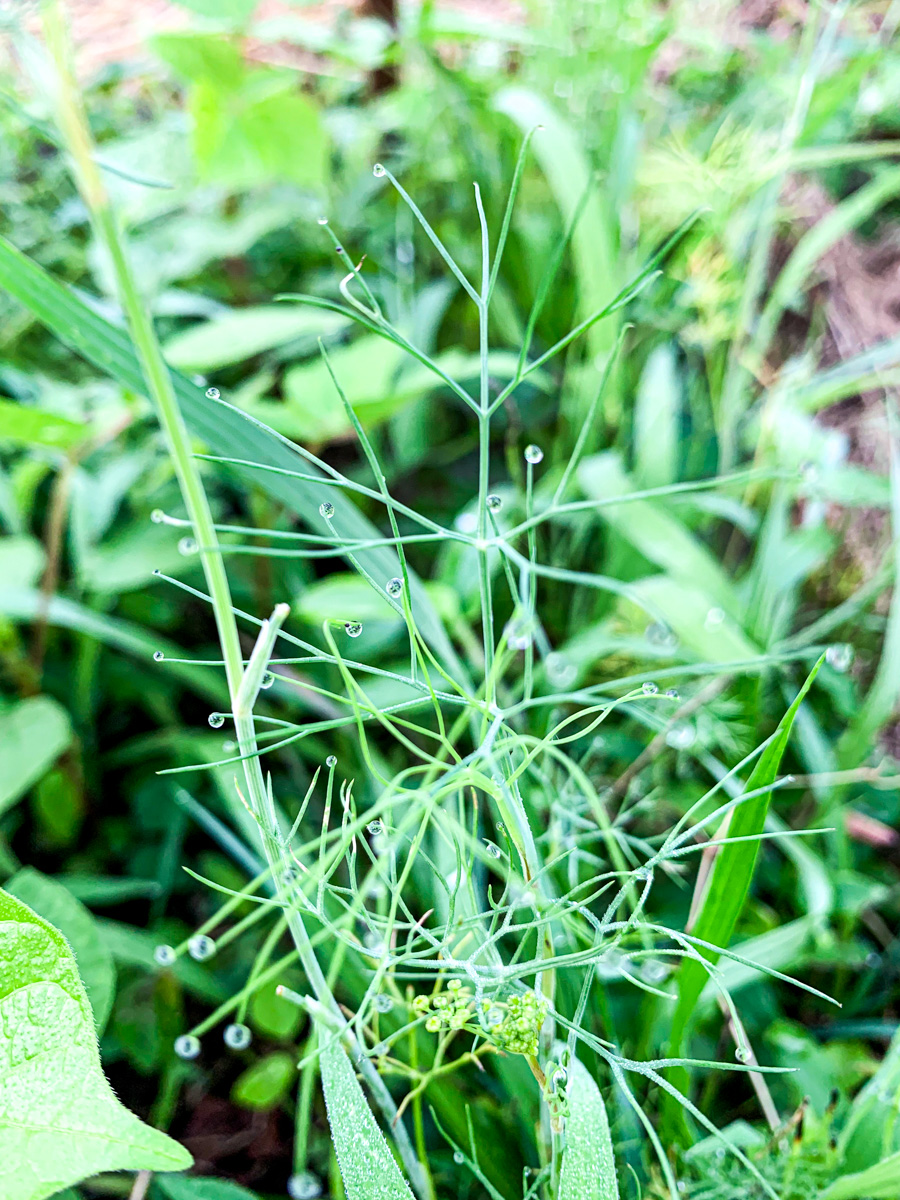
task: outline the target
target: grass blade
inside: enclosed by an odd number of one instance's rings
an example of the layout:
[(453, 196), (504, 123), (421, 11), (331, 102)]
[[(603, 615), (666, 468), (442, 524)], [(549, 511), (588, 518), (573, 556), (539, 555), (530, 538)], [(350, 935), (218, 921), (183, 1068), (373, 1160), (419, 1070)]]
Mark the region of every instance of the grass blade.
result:
[[(749, 891), (759, 849), (759, 841), (752, 840), (723, 846), (716, 859), (698, 917), (692, 931), (693, 936), (718, 946), (727, 946)], [(789, 739), (794, 719), (824, 660), (823, 655), (813, 668), (756, 764), (746, 783), (745, 792), (769, 787), (774, 782)], [(679, 972), (678, 997), (672, 1027), (669, 1052), (673, 1058), (679, 1055), (687, 1026), (696, 1008), (708, 977), (707, 971), (698, 960), (686, 958)], [(729, 838), (751, 836), (763, 833), (771, 793), (767, 791), (733, 809), (728, 831)], [(686, 1081), (684, 1068), (678, 1068), (672, 1078), (673, 1084), (683, 1091)], [(718, 960), (718, 954), (710, 953), (705, 955), (712, 964)]]

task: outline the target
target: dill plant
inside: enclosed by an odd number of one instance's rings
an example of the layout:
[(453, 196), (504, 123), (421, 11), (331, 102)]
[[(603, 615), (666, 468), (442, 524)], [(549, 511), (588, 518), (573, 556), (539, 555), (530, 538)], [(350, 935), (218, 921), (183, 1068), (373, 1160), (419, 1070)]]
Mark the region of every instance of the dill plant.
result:
[[(302, 446), (292, 446), (293, 469), (245, 457), (199, 454), (193, 445), (93, 155), (56, 7), (48, 7), (47, 26), (61, 85), (60, 119), (98, 235), (110, 256), (129, 330), (172, 457), (187, 516), (156, 511), (153, 518), (181, 532), (181, 549), (202, 562), (206, 591), (169, 581), (209, 601), (219, 636), (231, 711), (211, 713), (209, 725), (234, 730), (234, 751), (214, 765), (235, 771), (235, 818), (264, 857), (256, 876), (180, 947), (158, 946), (155, 959), (165, 969), (186, 953), (201, 962), (238, 937), (257, 936), (260, 947), (245, 987), (175, 1043), (181, 1058), (196, 1058), (206, 1034), (221, 1026), (226, 1047), (240, 1052), (252, 1038), (245, 1019), (251, 996), (299, 963), (306, 990), (279, 989), (311, 1016), (297, 1108), (296, 1198), (318, 1194), (306, 1154), (316, 1073), (322, 1069), (338, 1156), (350, 1200), (406, 1195), (401, 1176), (366, 1177), (353, 1144), (352, 1120), (366, 1122), (345, 1063), (352, 1062), (420, 1200), (437, 1196), (425, 1109), (429, 1087), (446, 1076), (508, 1057), (527, 1064), (537, 1118), (537, 1159), (523, 1181), (523, 1195), (567, 1200), (583, 1194), (579, 1166), (601, 1145), (602, 1174), (590, 1194), (608, 1199), (619, 1192), (602, 1094), (616, 1086), (618, 1122), (644, 1134), (655, 1152), (660, 1183), (673, 1196), (679, 1189), (666, 1147), (644, 1104), (651, 1089), (675, 1103), (714, 1139), (718, 1130), (667, 1073), (690, 1066), (752, 1074), (761, 1088), (768, 1070), (757, 1063), (715, 961), (744, 961), (731, 950), (654, 918), (649, 901), (660, 876), (675, 877), (717, 829), (720, 849), (758, 845), (762, 830), (729, 836), (721, 824), (769, 797), (790, 724), (724, 775), (665, 833), (634, 832), (641, 801), (627, 790), (617, 805), (596, 783), (597, 734), (620, 713), (658, 732), (672, 728), (684, 706), (673, 683), (716, 671), (708, 665), (669, 666), (655, 678), (638, 674), (600, 685), (578, 685), (578, 665), (552, 646), (541, 620), (540, 587), (599, 589), (659, 620), (661, 615), (621, 581), (545, 559), (551, 531), (604, 502), (570, 498), (622, 334), (566, 459), (553, 463), (535, 442), (520, 448), (520, 485), (493, 476), (491, 422), (516, 389), (595, 324), (622, 309), (651, 282), (686, 228), (679, 229), (615, 299), (541, 354), (531, 354), (535, 324), (552, 291), (565, 242), (544, 273), (511, 379), (496, 387), (491, 374), (489, 313), (532, 135), (524, 140), (499, 233), (493, 240), (477, 184), (473, 196), (481, 247), (481, 278), (469, 280), (392, 171), (378, 163), (373, 173), (396, 191), (478, 315), (479, 388), (472, 394), (392, 323), (378, 278), (370, 281), (324, 221), (344, 266), (340, 303), (303, 295), (281, 299), (337, 311), (400, 348), (429, 370), (470, 414), (478, 436), (478, 476), (471, 521), (445, 526), (394, 497), (382, 459), (333, 376), (336, 404), (343, 404), (371, 479), (365, 484)], [(353, 611), (333, 615), (313, 642), (291, 632), (286, 602), (265, 617), (234, 608), (224, 557), (236, 554), (274, 554), (309, 559), (343, 557), (406, 630), (405, 665), (394, 670), (353, 657), (364, 624)], [(630, 984), (649, 1013), (677, 996), (677, 980), (690, 963), (712, 982), (736, 1040), (736, 1061), (695, 1063), (683, 1056), (633, 1058), (601, 1036), (604, 971)], [(274, 550), (251, 542), (257, 529), (215, 522), (201, 477), (200, 459), (254, 472), (281, 472), (313, 486), (321, 499), (304, 517), (310, 532), (265, 530)], [(264, 756), (333, 732), (355, 737), (362, 787), (328, 754), (291, 819), (279, 802)], [(478, 583), (477, 631), (450, 640), (409, 558), (448, 546)], [(257, 705), (277, 673), (281, 687), (301, 686), (334, 706), (337, 716), (299, 723), (257, 714)], [(455, 1160), (496, 1196), (470, 1123), (465, 1145), (446, 1133)], [(355, 495), (381, 512), (381, 535), (361, 538), (345, 531)], [(745, 482), (760, 472), (628, 493), (616, 502)], [(723, 1143), (765, 1196), (777, 1193), (740, 1147)], [(350, 966), (365, 981), (352, 1009), (339, 1002), (342, 975)], [(182, 789), (181, 802), (212, 830), (215, 821)], [(241, 650), (240, 624), (256, 632), (249, 658)], [(372, 687), (389, 685), (395, 698), (383, 704)], [(227, 399), (210, 387), (206, 404), (227, 406)], [(305, 667), (302, 685), (288, 668)]]

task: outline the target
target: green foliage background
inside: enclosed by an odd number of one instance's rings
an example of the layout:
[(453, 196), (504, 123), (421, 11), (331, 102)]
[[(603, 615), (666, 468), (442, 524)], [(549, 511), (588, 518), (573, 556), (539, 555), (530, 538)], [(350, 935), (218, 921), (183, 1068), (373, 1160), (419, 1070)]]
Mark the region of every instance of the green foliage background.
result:
[[(731, 948), (840, 1001), (842, 1009), (731, 959), (722, 972), (759, 1061), (794, 1071), (765, 1077), (788, 1135), (771, 1141), (747, 1074), (693, 1071), (690, 1096), (784, 1198), (897, 1196), (897, 1136), (898, 870), (897, 703), (900, 692), (900, 602), (893, 595), (900, 523), (900, 460), (893, 414), (900, 332), (834, 348), (834, 282), (822, 265), (834, 246), (883, 247), (898, 215), (896, 4), (859, 3), (753, 19), (746, 5), (565, 0), (529, 6), (521, 22), (425, 2), (405, 10), (398, 30), (357, 15), (256, 14), (253, 3), (191, 3), (188, 28), (149, 39), (150, 65), (110, 64), (86, 82), (86, 98), (105, 176), (170, 365), (195, 381), (179, 394), (200, 415), (206, 386), (362, 485), (371, 483), (318, 343), (379, 456), (396, 499), (448, 527), (474, 529), (479, 450), (470, 413), (433, 374), (339, 310), (341, 277), (358, 261), (399, 330), (463, 385), (478, 380), (478, 315), (374, 162), (388, 165), (471, 280), (482, 266), (472, 183), (477, 180), (495, 240), (523, 139), (535, 127), (491, 311), (491, 386), (512, 380), (526, 338), (536, 358), (618, 293), (694, 211), (700, 215), (648, 288), (534, 373), (496, 413), (490, 459), (505, 513), (521, 514), (527, 443), (543, 449), (537, 490), (548, 502), (586, 428), (567, 498), (594, 502), (541, 530), (541, 560), (628, 584), (632, 598), (542, 579), (539, 610), (553, 656), (536, 667), (540, 682), (616, 695), (647, 680), (678, 686), (687, 705), (674, 723), (657, 707), (626, 706), (577, 749), (580, 764), (634, 842), (660, 836), (775, 728), (822, 651), (832, 648), (793, 726), (785, 763), (799, 778), (775, 792), (765, 831), (816, 830), (815, 836), (761, 842), (751, 891), (738, 916)], [(184, 941), (224, 899), (199, 880), (241, 890), (259, 867), (252, 823), (234, 805), (233, 768), (160, 776), (160, 769), (216, 762), (230, 754), (207, 714), (229, 708), (220, 672), (194, 663), (219, 658), (197, 559), (152, 512), (183, 513), (170, 461), (146, 397), (79, 350), (75, 326), (53, 337), (8, 285), (0, 294), (0, 854), (5, 889), (63, 932), (73, 949), (95, 1020), (104, 1070), (127, 1107), (192, 1148), (200, 1172), (232, 1184), (157, 1178), (157, 1194), (188, 1200), (284, 1196), (288, 1180), (310, 1170), (336, 1198), (341, 1186), (318, 1084), (299, 1085), (294, 1065), (312, 1049), (306, 1016), (267, 985), (245, 1004), (253, 1045), (235, 1054), (208, 1032), (200, 1059), (180, 1060), (173, 1043), (244, 986), (261, 941), (251, 930), (205, 963), (186, 958), (160, 972), (153, 947)], [(391, 670), (405, 653), (403, 623), (341, 559), (280, 556), (278, 534), (316, 523), (320, 488), (211, 462), (205, 476), (217, 521), (257, 533), (225, 535), (235, 605), (260, 616), (287, 598), (295, 635), (313, 640), (324, 619), (361, 620), (358, 659)], [(55, 131), (47, 64), (31, 32), (13, 21), (5, 47), (0, 233), (104, 318), (121, 325), (109, 264), (93, 236)], [(424, 1133), (439, 1197), (528, 1194), (539, 1096), (518, 1055), (438, 1077), (427, 1089)], [(336, 710), (300, 666), (265, 694), (258, 711), (276, 720), (323, 725), (265, 761), (291, 817), (327, 755), (337, 754), (364, 810), (379, 794), (352, 732), (327, 727)], [(659, 1056), (671, 1033), (672, 1009), (628, 985), (626, 962), (610, 959), (589, 999), (591, 1029), (637, 1061)], [(407, 550), (455, 655), (477, 664), (478, 588), (472, 556), (450, 540)], [(609, 1115), (622, 1195), (669, 1195), (644, 1131), (596, 1056), (591, 1059)], [(673, 1158), (687, 1195), (726, 1199), (767, 1193), (696, 1126)], [(735, 1048), (716, 1004), (691, 996), (690, 1054), (732, 1060)], [(654, 884), (654, 919), (680, 930), (690, 910), (696, 855)], [(681, 1127), (650, 1078), (640, 1098), (667, 1148)], [(572, 803), (551, 775), (530, 810), (557, 848), (554, 805)], [(198, 435), (197, 450), (239, 458), (226, 419)], [(127, 1195), (132, 1181), (99, 1173), (67, 1196)], [(345, 964), (338, 998), (353, 1010), (368, 985), (361, 967)], [(390, 777), (406, 764), (389, 741), (375, 744), (378, 769)], [(809, 221), (797, 192), (810, 185), (823, 200), (819, 221)], [(749, 471), (727, 485), (679, 491), (679, 485)], [(275, 302), (282, 293), (308, 293), (331, 308)], [(399, 695), (386, 677), (368, 689), (386, 707)], [(530, 315), (554, 260), (559, 265), (530, 329)], [(361, 514), (383, 525), (378, 505), (357, 493)], [(376, 90), (372, 72), (389, 65), (395, 85)], [(277, 980), (304, 990), (292, 965)], [(597, 837), (585, 849), (606, 862)]]

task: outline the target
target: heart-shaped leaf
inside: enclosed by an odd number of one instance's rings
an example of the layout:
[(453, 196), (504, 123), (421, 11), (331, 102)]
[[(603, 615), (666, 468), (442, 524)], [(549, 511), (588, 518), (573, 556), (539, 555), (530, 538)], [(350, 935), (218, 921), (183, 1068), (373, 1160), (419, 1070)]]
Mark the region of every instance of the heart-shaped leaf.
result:
[(67, 942), (57, 930), (17, 899), (0, 890), (0, 959), (4, 967), (0, 980), (0, 1194), (6, 1200), (43, 1200), (69, 1185), (104, 1170), (180, 1170), (192, 1165), (189, 1153), (165, 1134), (146, 1125), (120, 1104), (102, 1073), (91, 1008)]

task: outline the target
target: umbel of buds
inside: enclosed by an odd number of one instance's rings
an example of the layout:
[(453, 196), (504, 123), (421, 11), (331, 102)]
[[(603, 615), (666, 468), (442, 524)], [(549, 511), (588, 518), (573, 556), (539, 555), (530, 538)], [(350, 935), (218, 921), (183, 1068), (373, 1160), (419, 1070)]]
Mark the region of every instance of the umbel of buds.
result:
[(485, 1023), (479, 1023), (471, 990), (455, 978), (448, 982), (446, 992), (417, 996), (413, 1002), (413, 1010), (422, 1015), (428, 1014), (425, 1024), (427, 1030), (434, 1033), (464, 1030), (478, 1035), (502, 1050), (533, 1057), (537, 1055), (539, 1034), (545, 1018), (547, 1009), (546, 1002), (532, 991), (508, 997), (505, 1001), (484, 999), (480, 1001)]

